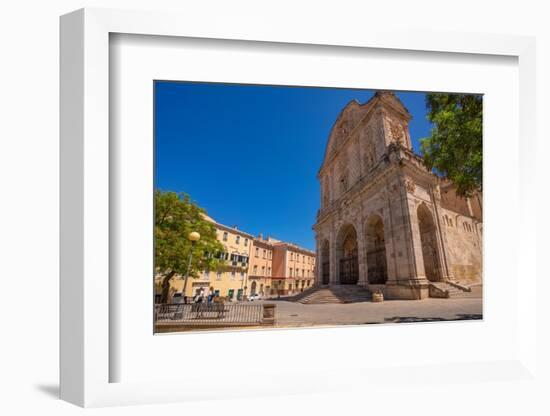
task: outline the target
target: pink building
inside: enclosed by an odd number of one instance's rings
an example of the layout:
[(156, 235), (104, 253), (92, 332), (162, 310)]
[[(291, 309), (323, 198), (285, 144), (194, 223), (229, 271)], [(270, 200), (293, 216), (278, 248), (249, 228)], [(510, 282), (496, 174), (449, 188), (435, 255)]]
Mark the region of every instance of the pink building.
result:
[(276, 295), (289, 295), (299, 293), (310, 287), (314, 284), (315, 276), (315, 252), (305, 249), (294, 244), (279, 241), (273, 244), (273, 261), (272, 292)]

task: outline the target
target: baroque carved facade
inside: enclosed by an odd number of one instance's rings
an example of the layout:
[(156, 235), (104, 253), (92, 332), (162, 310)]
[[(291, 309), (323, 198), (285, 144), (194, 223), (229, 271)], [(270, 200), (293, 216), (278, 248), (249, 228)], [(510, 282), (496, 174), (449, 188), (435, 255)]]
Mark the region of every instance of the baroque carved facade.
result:
[(431, 283), (452, 281), (468, 284), (481, 282), (482, 264), (482, 214), (481, 195), (475, 195), (471, 198), (460, 198), (455, 194), (453, 184), (427, 170), (421, 157), (413, 153), (408, 125), (411, 115), (394, 94), (389, 92), (378, 92), (366, 104), (351, 101), (338, 116), (328, 140), (324, 160), (318, 174), (321, 187), (321, 205), (315, 226), (317, 259), (316, 278), (318, 284), (354, 284), (382, 290), (387, 298), (418, 299), (429, 296)]

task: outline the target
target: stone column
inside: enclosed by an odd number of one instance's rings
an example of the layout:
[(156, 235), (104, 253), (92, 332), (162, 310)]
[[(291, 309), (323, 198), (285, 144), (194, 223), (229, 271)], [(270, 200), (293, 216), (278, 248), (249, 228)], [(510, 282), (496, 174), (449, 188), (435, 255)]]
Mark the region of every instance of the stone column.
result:
[[(434, 209), (434, 221), (436, 229), (437, 251), (437, 255), (438, 265), (441, 271), (441, 279), (444, 281), (452, 280), (449, 269), (448, 262), (449, 257), (443, 234), (443, 228), (441, 225), (441, 220), (440, 216), (441, 210), (441, 198), (439, 186), (437, 185), (432, 188), (432, 198)], [(471, 207), (468, 200), (469, 209), (471, 210)]]
[(356, 224), (357, 236), (358, 262), (358, 268), (359, 276), (358, 285), (363, 286), (368, 286), (368, 278), (367, 273), (368, 273), (365, 237), (364, 222), (362, 218), (359, 218)]
[[(416, 257), (414, 247), (411, 223), (416, 221), (416, 211), (414, 201), (410, 199), (415, 189), (411, 188), (411, 195), (406, 186), (402, 183), (398, 190), (393, 219), (393, 232), (396, 266), (396, 278), (397, 282), (403, 281), (403, 283), (408, 283), (411, 278), (413, 279), (418, 275), (417, 270)], [(411, 218), (413, 211), (415, 220)], [(422, 275), (424, 269), (422, 264)]]
[(412, 186), (408, 186), (411, 190), (404, 190), (403, 197), (400, 202), (401, 208), (404, 215), (400, 222), (404, 231), (402, 237), (396, 245), (397, 253), (393, 253), (397, 256), (397, 264), (399, 264), (399, 275), (392, 281), (388, 280), (385, 293), (389, 299), (421, 299), (429, 296), (429, 283), (425, 275), (425, 271), (420, 233), (415, 203)]
[(322, 279), (321, 272), (319, 272), (320, 267), (317, 266), (322, 263), (322, 247), (320, 241), (322, 241), (322, 237), (317, 234), (316, 243), (316, 264), (314, 270), (314, 284), (322, 284)]
[(337, 257), (336, 252), (336, 237), (334, 227), (331, 230), (329, 242), (330, 252), (330, 279), (329, 277), (330, 284), (338, 284), (339, 282), (337, 273), (338, 269), (336, 262)]
[(414, 267), (415, 276), (410, 276), (411, 283), (417, 281), (421, 283), (426, 283), (427, 279), (425, 275), (425, 268), (423, 258), (422, 245), (418, 220), (417, 213), (417, 207), (414, 201), (411, 197), (407, 197), (407, 203), (409, 210), (409, 215), (410, 235), (412, 246), (412, 259)]
[[(395, 192), (387, 192), (386, 199), (383, 222), (384, 222), (384, 235), (386, 255), (387, 275), (388, 275), (387, 284), (393, 284), (397, 283), (398, 271), (398, 250), (396, 246), (395, 233), (395, 229), (396, 225), (394, 215), (392, 208), (392, 198)], [(390, 186), (386, 184), (386, 187), (389, 191)]]

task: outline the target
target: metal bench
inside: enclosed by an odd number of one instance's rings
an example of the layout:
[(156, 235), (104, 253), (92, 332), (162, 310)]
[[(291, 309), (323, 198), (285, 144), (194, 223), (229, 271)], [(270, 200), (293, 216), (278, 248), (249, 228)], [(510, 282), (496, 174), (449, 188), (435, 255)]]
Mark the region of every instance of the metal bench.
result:
[(191, 313), (195, 315), (195, 319), (207, 318), (211, 318), (222, 319), (226, 311), (225, 303), (198, 303), (191, 305)]

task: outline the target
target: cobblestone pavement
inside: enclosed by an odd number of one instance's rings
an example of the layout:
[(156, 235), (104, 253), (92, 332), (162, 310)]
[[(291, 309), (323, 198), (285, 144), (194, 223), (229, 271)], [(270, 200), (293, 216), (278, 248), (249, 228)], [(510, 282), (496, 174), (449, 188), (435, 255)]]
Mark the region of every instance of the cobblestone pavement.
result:
[(348, 324), (360, 324), (406, 322), (419, 322), (466, 319), (482, 319), (482, 298), (468, 298), (444, 299), (430, 298), (418, 301), (397, 300), (393, 301), (386, 301), (379, 303), (365, 302), (346, 304), (322, 304), (308, 305), (280, 300), (268, 301), (264, 302), (276, 304), (276, 327), (330, 326)]

